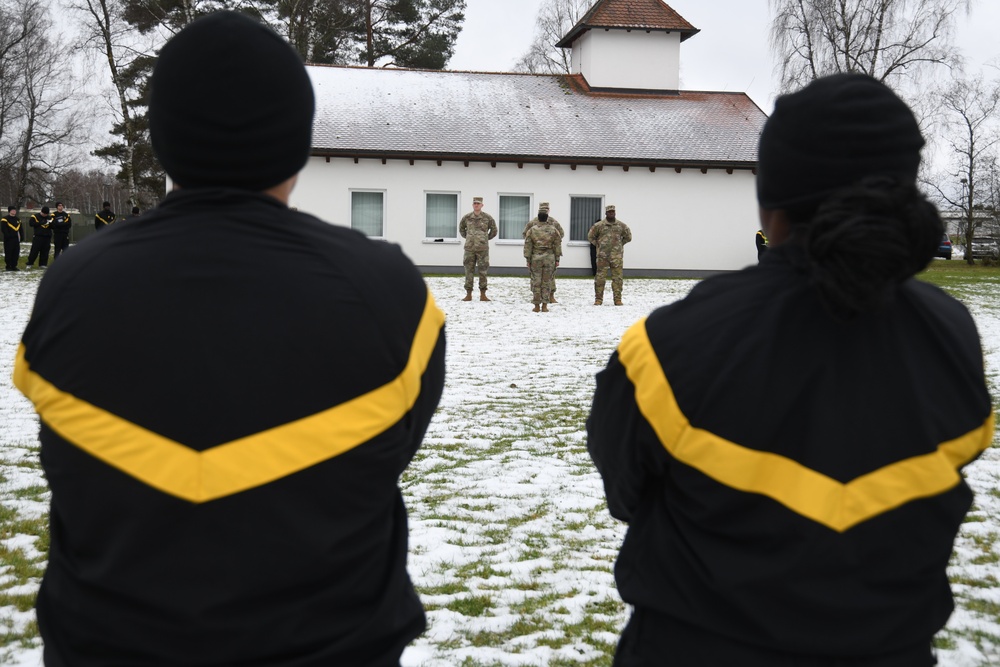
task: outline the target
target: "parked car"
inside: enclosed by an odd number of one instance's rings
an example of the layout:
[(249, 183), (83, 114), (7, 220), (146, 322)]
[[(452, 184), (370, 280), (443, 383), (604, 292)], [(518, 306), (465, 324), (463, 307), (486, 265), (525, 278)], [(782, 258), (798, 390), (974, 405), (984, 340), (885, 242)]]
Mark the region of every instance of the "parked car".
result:
[(944, 234), (939, 244), (936, 256), (944, 259), (951, 260), (952, 258), (952, 244), (947, 234)]
[(970, 255), (973, 259), (983, 259), (985, 258), (996, 259), (1000, 258), (1000, 244), (995, 238), (989, 237), (974, 237), (972, 240)]

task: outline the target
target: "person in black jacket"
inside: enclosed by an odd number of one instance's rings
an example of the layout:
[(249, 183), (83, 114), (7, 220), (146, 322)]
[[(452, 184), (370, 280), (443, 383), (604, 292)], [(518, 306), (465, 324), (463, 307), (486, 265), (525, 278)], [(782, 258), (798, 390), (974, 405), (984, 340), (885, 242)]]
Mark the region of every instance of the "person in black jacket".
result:
[(760, 262), (768, 248), (768, 241), (763, 231), (759, 229), (755, 235), (755, 243), (757, 252), (758, 262)]
[(757, 188), (762, 228), (771, 246), (757, 266), (702, 281), (685, 299), (657, 310), (627, 331), (597, 382), (588, 428), (588, 448), (602, 476), (611, 514), (629, 525), (614, 571), (621, 597), (635, 608), (619, 642), (614, 665), (782, 667), (925, 667), (936, 663), (930, 644), (954, 608), (946, 570), (955, 537), (973, 498), (959, 471), (992, 443), (993, 421), (979, 338), (970, 312), (940, 289), (913, 278), (934, 256), (942, 231), (942, 219), (915, 186), (923, 140), (911, 110), (883, 84), (865, 75), (841, 74), (816, 80), (801, 91), (780, 98), (760, 137)]
[[(287, 206), (289, 195), (310, 151), (314, 99), (308, 75), (297, 53), (278, 34), (242, 14), (222, 10), (190, 23), (162, 48), (152, 75), (149, 114), (152, 149), (177, 188), (133, 224), (114, 226), (80, 244), (54, 264), (42, 281), (16, 362), (15, 383), (41, 413), (41, 458), (51, 490), (49, 561), (35, 606), (47, 667), (183, 665), (189, 667), (251, 665), (262, 667), (398, 666), (403, 648), (425, 628), (424, 612), (406, 570), (408, 526), (398, 480), (418, 448), (444, 388), (445, 320), (417, 269), (396, 245), (380, 243)], [(270, 92), (251, 105), (190, 104), (206, 94), (231, 96), (259, 87)]]
[(72, 225), (71, 216), (64, 209), (63, 202), (56, 202), (56, 211), (52, 215), (52, 224), (54, 248), (54, 258), (58, 258), (61, 253), (68, 248), (69, 242), (69, 237)]
[(104, 201), (102, 205), (102, 211), (96, 214), (95, 215), (95, 229), (99, 230), (111, 225), (116, 221), (116, 214), (112, 211), (110, 202)]
[(5, 271), (19, 271), (18, 264), (20, 253), (20, 244), (24, 237), (24, 232), (21, 222), (17, 216), (18, 208), (15, 206), (9, 206), (7, 215), (0, 220), (0, 230), (2, 230), (4, 247)]
[(48, 263), (52, 237), (52, 219), (48, 206), (42, 206), (39, 213), (32, 214), (29, 219), (29, 224), (33, 231), (32, 241), (27, 260), (27, 267), (31, 267), (37, 259), (39, 268), (46, 267)]

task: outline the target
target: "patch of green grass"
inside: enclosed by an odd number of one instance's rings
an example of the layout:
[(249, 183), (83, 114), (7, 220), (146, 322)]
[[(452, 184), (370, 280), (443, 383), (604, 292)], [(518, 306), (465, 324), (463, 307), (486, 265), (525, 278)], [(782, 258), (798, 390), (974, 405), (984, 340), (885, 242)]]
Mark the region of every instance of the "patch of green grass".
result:
[(541, 595), (535, 596), (530, 596), (519, 602), (510, 605), (511, 612), (524, 616), (530, 616), (534, 614), (542, 612), (563, 598), (561, 594), (553, 592), (548, 592)]
[(34, 485), (32, 486), (16, 489), (11, 494), (14, 498), (21, 499), (36, 500), (34, 501), (43, 502), (46, 498), (49, 491), (47, 486)]
[(415, 586), (420, 595), (434, 596), (443, 595), (455, 595), (467, 593), (468, 589), (463, 583), (457, 580), (451, 581), (430, 587), (424, 586)]
[(487, 615), (494, 607), (494, 601), (492, 597), (484, 595), (472, 595), (474, 596), (458, 598), (444, 605), (447, 609), (465, 616), (477, 617)]
[(508, 642), (519, 637), (541, 633), (549, 630), (551, 625), (550, 621), (539, 614), (526, 617), (521, 617), (505, 630), (495, 631), (467, 631), (463, 633), (471, 646), (478, 647), (503, 647), (506, 651)]

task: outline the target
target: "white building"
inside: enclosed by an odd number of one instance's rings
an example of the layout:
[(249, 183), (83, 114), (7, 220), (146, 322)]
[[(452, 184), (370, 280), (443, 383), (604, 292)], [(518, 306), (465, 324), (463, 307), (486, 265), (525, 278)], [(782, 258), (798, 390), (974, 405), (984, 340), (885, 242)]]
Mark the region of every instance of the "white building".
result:
[(350, 225), (373, 237), (397, 243), (425, 271), (452, 272), (462, 269), (462, 247), (457, 224), (476, 196), (484, 196), (484, 209), (497, 219), (500, 232), (491, 249), (491, 273), (524, 272), (521, 231), (543, 201), (551, 203), (551, 214), (566, 228), (562, 273), (590, 273), (590, 256), (586, 233), (608, 204), (616, 204), (618, 216), (632, 228), (634, 239), (624, 253), (628, 275), (696, 275), (740, 268), (757, 261), (753, 236), (758, 228), (755, 188), (757, 141), (766, 116), (744, 93), (678, 91), (681, 43), (698, 31), (661, 0), (599, 0), (559, 44), (573, 49), (573, 74), (566, 76), (309, 66), (318, 101), (311, 157), (292, 196), (291, 205), (338, 224)]

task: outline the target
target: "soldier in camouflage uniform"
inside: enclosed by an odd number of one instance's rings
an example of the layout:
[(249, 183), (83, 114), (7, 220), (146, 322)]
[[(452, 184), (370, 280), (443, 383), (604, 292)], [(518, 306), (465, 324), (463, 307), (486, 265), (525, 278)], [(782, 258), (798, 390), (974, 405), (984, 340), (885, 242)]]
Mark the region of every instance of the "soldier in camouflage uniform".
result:
[(606, 217), (591, 228), (588, 234), (588, 241), (597, 249), (597, 271), (595, 277), (595, 305), (602, 305), (607, 272), (610, 268), (614, 301), (616, 306), (623, 305), (621, 300), (623, 280), (623, 246), (632, 240), (631, 232), (627, 225), (617, 219), (615, 205), (608, 205), (606, 209)]
[[(530, 229), (539, 224), (539, 217), (542, 213), (549, 214), (550, 207), (548, 202), (542, 202), (539, 207), (539, 215), (534, 218), (527, 223), (522, 233), (522, 238), (526, 238)], [(557, 220), (549, 216), (547, 222), (555, 227), (559, 235), (560, 241), (564, 238), (564, 230)], [(555, 304), (557, 302), (554, 295), (556, 290), (555, 275), (555, 271), (553, 271), (550, 286), (550, 298), (549, 303)]]
[(482, 211), (483, 197), (473, 197), (473, 203), (474, 212), (464, 215), (459, 224), (459, 234), (466, 239), (464, 249), (465, 285), (466, 295), (462, 300), (471, 302), (474, 277), (474, 273), (478, 271), (479, 279), (480, 301), (491, 301), (486, 295), (487, 285), (487, 274), (489, 267), (489, 248), (488, 241), (496, 236), (499, 230), (493, 217)]
[(549, 220), (547, 212), (539, 211), (538, 223), (527, 229), (524, 245), (524, 254), (530, 273), (534, 307), (533, 312), (548, 312), (548, 305), (551, 301), (551, 287), (554, 273), (562, 253), (562, 235), (555, 225)]

